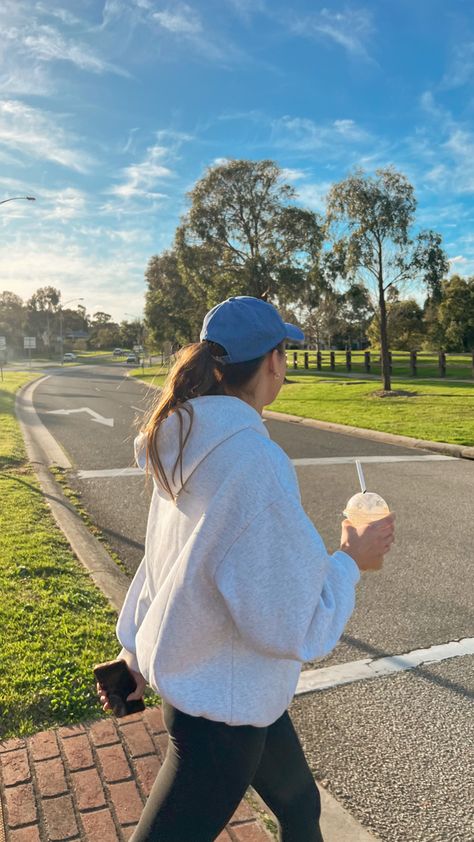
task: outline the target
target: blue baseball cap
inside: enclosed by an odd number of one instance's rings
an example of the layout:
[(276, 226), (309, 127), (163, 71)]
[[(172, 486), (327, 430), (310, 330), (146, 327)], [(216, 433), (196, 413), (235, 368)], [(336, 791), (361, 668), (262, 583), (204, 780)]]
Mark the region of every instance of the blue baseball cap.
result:
[(249, 296), (236, 296), (228, 299), (215, 306), (205, 316), (200, 336), (201, 341), (206, 340), (219, 344), (225, 348), (227, 354), (221, 358), (224, 363), (238, 363), (256, 359), (263, 356), (283, 341), (304, 342), (304, 332), (293, 324), (285, 323), (274, 306), (264, 300)]

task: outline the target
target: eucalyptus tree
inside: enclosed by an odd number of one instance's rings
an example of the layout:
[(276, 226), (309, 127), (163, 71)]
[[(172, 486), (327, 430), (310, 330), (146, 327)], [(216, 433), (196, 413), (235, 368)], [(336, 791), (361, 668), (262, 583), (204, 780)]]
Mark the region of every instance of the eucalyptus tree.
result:
[(392, 167), (377, 169), (373, 177), (359, 169), (330, 188), (327, 201), (327, 222), (332, 244), (331, 255), (333, 270), (346, 280), (363, 282), (369, 289), (375, 287), (380, 339), (383, 387), (387, 391), (391, 390), (386, 294), (391, 287), (408, 280), (413, 284), (422, 283), (433, 293), (437, 294), (441, 280), (448, 267), (447, 259), (441, 244), (441, 235), (431, 230), (413, 233), (417, 203), (413, 187), (405, 176)]
[(230, 160), (210, 167), (189, 193), (190, 208), (176, 234), (176, 248), (182, 280), (197, 298), (203, 298), (208, 308), (229, 295), (246, 294), (258, 297), (265, 295), (281, 304), (294, 302), (301, 297), (308, 283), (309, 276), (319, 260), (323, 239), (323, 223), (316, 214), (295, 204), (295, 189), (284, 181), (282, 170), (272, 161)]

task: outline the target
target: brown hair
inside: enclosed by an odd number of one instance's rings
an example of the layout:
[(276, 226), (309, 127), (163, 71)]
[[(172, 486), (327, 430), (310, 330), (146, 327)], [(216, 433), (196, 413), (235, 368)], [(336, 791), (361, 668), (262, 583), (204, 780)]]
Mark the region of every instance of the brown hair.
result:
[[(193, 408), (190, 399), (200, 396), (226, 394), (242, 389), (256, 374), (266, 355), (246, 362), (231, 364), (223, 362), (221, 358), (227, 353), (221, 345), (204, 340), (184, 347), (180, 350), (163, 386), (143, 423), (141, 430), (147, 437), (146, 452), (147, 470), (151, 462), (157, 481), (175, 499), (171, 486), (179, 468), (181, 485), (183, 488), (183, 452), (190, 435), (193, 421)], [(179, 422), (179, 450), (170, 481), (166, 474), (158, 452), (158, 435), (161, 424), (172, 412), (177, 414)], [(281, 342), (274, 350), (284, 353), (285, 343)], [(189, 425), (185, 433), (184, 412), (189, 417)]]

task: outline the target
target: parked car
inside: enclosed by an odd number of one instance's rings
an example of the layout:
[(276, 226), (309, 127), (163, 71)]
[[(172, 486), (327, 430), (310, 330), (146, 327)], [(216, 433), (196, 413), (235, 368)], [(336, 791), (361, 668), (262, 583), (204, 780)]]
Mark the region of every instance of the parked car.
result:
[(129, 354), (126, 360), (126, 363), (129, 364), (133, 364), (137, 365), (139, 362), (138, 357), (134, 354)]
[(113, 352), (113, 356), (122, 356), (126, 353), (120, 348), (115, 348)]
[(76, 356), (74, 353), (70, 352), (66, 352), (63, 356), (63, 361), (66, 362), (71, 362), (76, 360)]

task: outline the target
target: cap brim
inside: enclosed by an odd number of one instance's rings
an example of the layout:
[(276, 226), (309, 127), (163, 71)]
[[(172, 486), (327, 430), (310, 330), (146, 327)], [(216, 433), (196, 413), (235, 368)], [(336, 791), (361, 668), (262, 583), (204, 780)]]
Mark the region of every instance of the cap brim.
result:
[(304, 342), (305, 338), (303, 331), (298, 327), (294, 325), (289, 323), (285, 323), (286, 333), (286, 339), (292, 342), (296, 342), (300, 343)]

